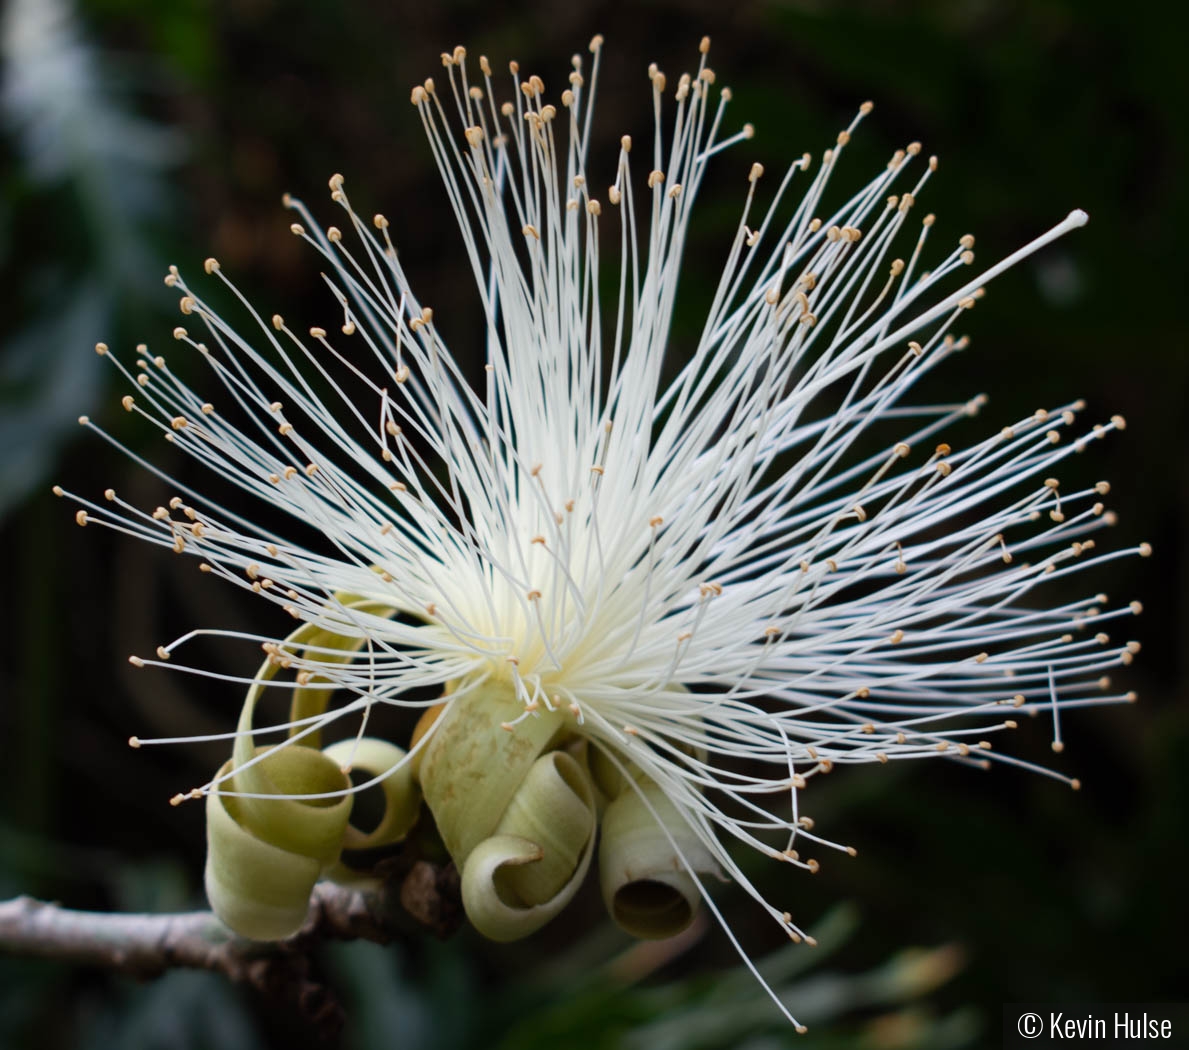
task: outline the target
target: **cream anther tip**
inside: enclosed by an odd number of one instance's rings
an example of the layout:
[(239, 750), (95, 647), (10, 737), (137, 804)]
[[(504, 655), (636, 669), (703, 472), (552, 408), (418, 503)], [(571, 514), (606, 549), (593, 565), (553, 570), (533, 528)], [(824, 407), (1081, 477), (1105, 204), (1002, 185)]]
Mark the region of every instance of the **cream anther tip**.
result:
[(1065, 221), (1067, 224), (1078, 227), (1083, 226), (1089, 221), (1089, 217), (1088, 213), (1081, 209), (1075, 209), (1069, 213)]
[(130, 748), (137, 749), (141, 748), (141, 742), (137, 736), (129, 736), (127, 743)]

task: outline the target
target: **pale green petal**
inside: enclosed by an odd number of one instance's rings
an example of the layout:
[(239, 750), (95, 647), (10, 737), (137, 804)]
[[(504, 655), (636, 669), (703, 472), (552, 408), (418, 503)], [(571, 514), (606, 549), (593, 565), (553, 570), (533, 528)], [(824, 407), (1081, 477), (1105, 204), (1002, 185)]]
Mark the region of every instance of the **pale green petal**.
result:
[(262, 761), (246, 770), (238, 771), (224, 790), (257, 792), (264, 788), (272, 797), (250, 797), (228, 798), (225, 803), (235, 819), (258, 837), (280, 848), (310, 857), (325, 866), (337, 860), (352, 808), (353, 796), (345, 793), (330, 799), (297, 800), (278, 796), (346, 792), (352, 785), (337, 763), (322, 752), (300, 747), (271, 745), (255, 748), (253, 754), (267, 754)]
[[(413, 776), (410, 762), (406, 761), (380, 783), (385, 799), (385, 810), (380, 822), (372, 831), (365, 833), (351, 825), (347, 825), (342, 842), (344, 848), (357, 850), (385, 846), (402, 840), (417, 820), (422, 802), (422, 791)], [(364, 738), (358, 741), (344, 740), (325, 748), (322, 753), (340, 766), (350, 760), (353, 768), (378, 776), (401, 763), (406, 754), (404, 750), (386, 741), (373, 738)]]
[(636, 789), (627, 788), (604, 812), (599, 857), (600, 881), (605, 904), (614, 921), (625, 931), (639, 938), (657, 939), (672, 936), (689, 925), (701, 901), (700, 888), (688, 871), (715, 873), (719, 870), (714, 858), (667, 796), (655, 783), (645, 780)]
[(509, 867), (496, 875), (497, 886), (504, 900), (517, 899), (527, 905), (543, 904), (558, 894), (572, 877), (595, 833), (595, 799), (589, 780), (577, 762), (565, 752), (553, 751), (537, 759), (498, 825), (497, 836), (512, 835), (529, 841), (542, 850), (540, 861)]
[(570, 901), (585, 878), (593, 852), (593, 837), (572, 876), (559, 892), (543, 904), (528, 906), (514, 899), (508, 900), (501, 892), (501, 875), (520, 865), (530, 865), (542, 859), (543, 850), (535, 844), (516, 836), (498, 835), (483, 841), (471, 854), (463, 871), (462, 884), (463, 903), (468, 917), (478, 932), (492, 940), (504, 942), (518, 939), (534, 932), (557, 915)]
[[(318, 860), (285, 850), (260, 839), (239, 824), (228, 811), (226, 804), (236, 802), (214, 790), (207, 795), (206, 814), (208, 847), (205, 871), (205, 888), (212, 909), (226, 925), (240, 935), (257, 940), (275, 940), (289, 936), (301, 927), (307, 914), (310, 895), (322, 866)], [(222, 776), (230, 767), (229, 761), (219, 772)]]
[(433, 736), (425, 748), (419, 774), (426, 799), (449, 852), (460, 870), (477, 844), (494, 833), (504, 813), (536, 759), (547, 748), (563, 725), (562, 714), (543, 709), (521, 720), (509, 730), (500, 727), (524, 715), (524, 708), (509, 689), (478, 690), (452, 699), (433, 727)]

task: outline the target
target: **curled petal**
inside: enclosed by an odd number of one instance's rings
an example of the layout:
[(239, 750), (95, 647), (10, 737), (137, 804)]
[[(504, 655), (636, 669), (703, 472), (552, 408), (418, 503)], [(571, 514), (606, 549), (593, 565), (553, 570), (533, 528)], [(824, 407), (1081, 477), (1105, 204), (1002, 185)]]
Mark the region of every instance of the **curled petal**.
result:
[[(302, 747), (261, 747), (253, 749), (252, 756), (259, 758), (257, 764), (237, 772), (227, 786), (228, 791), (267, 792), (263, 797), (234, 797), (225, 800), (236, 820), (259, 838), (280, 848), (312, 858), (324, 866), (332, 864), (338, 857), (352, 808), (349, 780), (337, 764), (322, 752)], [(285, 796), (320, 795), (341, 791), (338, 797), (309, 799), (291, 798)]]
[(377, 776), (388, 770), (394, 770), (380, 782), (385, 801), (385, 810), (378, 825), (371, 832), (364, 832), (350, 824), (345, 829), (341, 845), (347, 849), (371, 849), (401, 841), (416, 822), (422, 801), (421, 790), (415, 780), (404, 750), (386, 741), (373, 738), (364, 738), (358, 741), (344, 740), (325, 748), (322, 753), (338, 764), (350, 761), (353, 769), (363, 770)]
[[(206, 892), (213, 911), (230, 928), (242, 936), (257, 940), (277, 940), (293, 934), (303, 925), (308, 909), (310, 894), (323, 866), (319, 859), (272, 844), (242, 824), (237, 798), (224, 796), (216, 789), (207, 794), (206, 815), (208, 847), (204, 878)], [(221, 776), (230, 770), (230, 760), (220, 771)]]
[[(320, 651), (316, 654), (318, 662), (333, 665), (347, 662), (366, 642), (365, 636), (347, 636), (319, 627), (315, 622), (301, 625), (285, 640), (295, 648), (306, 647), (307, 651), (328, 650), (339, 650), (341, 654)], [(294, 689), (290, 710), (290, 719), (294, 726), (290, 731), (290, 736), (300, 731), (298, 726), (302, 721), (324, 713), (336, 688), (333, 684), (320, 688), (308, 683), (304, 688)], [(395, 610), (390, 606), (343, 592), (335, 594), (336, 602), (352, 613), (381, 616), (390, 616)], [(307, 746), (316, 747), (320, 744), (319, 734), (315, 732), (304, 736), (301, 742)], [(314, 675), (310, 683), (330, 682), (327, 677)], [(265, 662), (275, 670), (275, 665), (270, 661)]]
[(593, 854), (595, 837), (595, 798), (590, 782), (577, 762), (565, 752), (551, 752), (538, 758), (500, 823), (498, 833), (480, 843), (469, 855), (462, 873), (462, 899), (469, 919), (480, 933), (495, 941), (511, 941), (534, 932), (566, 907), (585, 878)]
[(513, 867), (498, 877), (500, 894), (507, 899), (516, 898), (532, 905), (541, 904), (558, 894), (571, 878), (590, 847), (595, 833), (596, 813), (594, 794), (589, 781), (578, 763), (566, 752), (553, 751), (538, 758), (508, 807), (497, 828), (497, 835), (512, 835), (529, 841), (540, 848), (543, 855), (538, 862)]
[(659, 786), (647, 780), (624, 791), (605, 809), (599, 853), (600, 882), (606, 908), (616, 923), (628, 933), (640, 938), (659, 939), (674, 935), (689, 926), (701, 902), (701, 892), (690, 872), (717, 873), (718, 867), (711, 853)]
[[(420, 794), (404, 766), (385, 780), (386, 811), (379, 827), (366, 834), (348, 826), (353, 800), (350, 780), (341, 767), (350, 749), (361, 767), (380, 773), (399, 765), (405, 752), (381, 741), (367, 739), (335, 745), (326, 752), (317, 750), (317, 733), (309, 733), (297, 740), (262, 746), (254, 745), (252, 731), (256, 704), (282, 664), (271, 652), (246, 695), (231, 759), (219, 772), (207, 800), (208, 852), (205, 881), (212, 909), (234, 931), (255, 939), (278, 939), (292, 934), (303, 924), (314, 882), (334, 867), (345, 843), (357, 848), (397, 841), (415, 821)], [(316, 652), (318, 663), (340, 663), (361, 647), (363, 641), (305, 624), (287, 638), (283, 647), (294, 652)], [(324, 713), (331, 689), (296, 688), (291, 705), (291, 723)], [(342, 593), (335, 600), (360, 613), (383, 614), (389, 608)]]
[(463, 868), (473, 848), (491, 836), (537, 758), (545, 751), (563, 724), (560, 713), (542, 709), (529, 716), (510, 691), (479, 690), (452, 699), (432, 727), (433, 736), (423, 751), (420, 773), (423, 792), (447, 848), (459, 869)]

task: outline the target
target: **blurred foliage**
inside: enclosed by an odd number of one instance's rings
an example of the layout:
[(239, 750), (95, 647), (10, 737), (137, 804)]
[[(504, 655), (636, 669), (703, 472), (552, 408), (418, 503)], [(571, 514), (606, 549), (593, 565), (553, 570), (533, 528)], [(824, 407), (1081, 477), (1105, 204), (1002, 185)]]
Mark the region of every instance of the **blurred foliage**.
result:
[[(1174, 932), (1189, 927), (1183, 880), (1189, 789), (1189, 718), (1182, 700), (1186, 623), (1187, 345), (1177, 233), (1189, 219), (1181, 16), (1172, 7), (1087, 0), (753, 0), (548, 4), (287, 1), (7, 0), (3, 10), (0, 254), (7, 306), (0, 353), (0, 521), (6, 590), (0, 661), (0, 726), (13, 758), (0, 815), (0, 890), (52, 896), (77, 907), (166, 909), (198, 903), (203, 839), (200, 808), (164, 805), (222, 761), (220, 747), (126, 752), (126, 737), (210, 732), (228, 728), (243, 697), (220, 683), (130, 671), (123, 658), (194, 626), (250, 627), (260, 611), (199, 580), (195, 568), (94, 529), (78, 537), (70, 514), (46, 492), (53, 479), (91, 492), (111, 483), (136, 503), (159, 501), (159, 482), (96, 440), (62, 445), (75, 416), (88, 411), (135, 452), (184, 470), (166, 446), (120, 412), (92, 344), (167, 340), (176, 302), (159, 283), (165, 261), (195, 267), (211, 254), (266, 311), (323, 303), (317, 266), (288, 233), (279, 193), (300, 192), (319, 209), (328, 174), (343, 171), (359, 208), (384, 208), (406, 262), (457, 352), (481, 351), (478, 307), (408, 92), (456, 42), (540, 73), (553, 90), (593, 31), (608, 36), (591, 156), (609, 181), (620, 133), (647, 134), (646, 63), (677, 72), (709, 31), (715, 68), (736, 92), (729, 119), (756, 124), (757, 138), (722, 158), (699, 203), (674, 338), (680, 354), (737, 218), (744, 176), (753, 159), (776, 171), (804, 149), (821, 150), (866, 97), (877, 101), (838, 178), (858, 181), (898, 145), (919, 138), (943, 160), (926, 193), (944, 239), (972, 230), (982, 260), (1001, 256), (1080, 205), (1091, 225), (998, 282), (967, 320), (975, 343), (930, 381), (940, 400), (993, 395), (976, 427), (995, 426), (1034, 407), (1084, 395), (1094, 414), (1126, 413), (1130, 428), (1073, 464), (1081, 481), (1112, 478), (1122, 545), (1150, 539), (1155, 559), (1106, 565), (1097, 578), (1116, 599), (1142, 598), (1144, 654), (1125, 678), (1144, 698), (1138, 709), (1088, 710), (1065, 720), (1066, 753), (1055, 759), (1043, 725), (1020, 728), (1015, 753), (1077, 773), (1086, 788), (1076, 796), (1043, 779), (1000, 769), (989, 776), (941, 763), (838, 772), (806, 793), (805, 809), (861, 856), (825, 861), (816, 879), (761, 864), (748, 874), (808, 923), (843, 899), (862, 903), (862, 927), (838, 939), (828, 972), (796, 973), (815, 953), (778, 948), (757, 909), (728, 887), (717, 898), (745, 947), (774, 966), (812, 1033), (794, 1041), (736, 960), (716, 930), (637, 981), (618, 976), (594, 900), (524, 944), (492, 947), (464, 934), (450, 945), (342, 946), (324, 960), (351, 1011), (350, 1046), (531, 1048), (553, 1043), (614, 1046), (997, 1046), (1000, 1003), (1029, 1000), (1161, 1000), (1184, 994)], [(303, 1045), (295, 1021), (202, 975), (177, 974), (153, 986), (0, 959), (0, 1045), (243, 1048)], [(957, 945), (967, 961), (951, 980), (904, 990), (905, 944)], [(251, 674), (259, 654), (212, 646), (196, 658), (214, 671)]]
[[(156, 263), (145, 224), (158, 215), (167, 197), (164, 168), (179, 158), (180, 137), (129, 112), (118, 89), (118, 73), (108, 70), (81, 33), (69, 0), (9, 0), (3, 15), (0, 49), (4, 62), (0, 106), (14, 159), (2, 184), (5, 264), (14, 271), (7, 287), (23, 323), (8, 332), (0, 358), (0, 444), (8, 453), (0, 463), (0, 514), (45, 478), (66, 428), (97, 401), (101, 391), (100, 361), (76, 353), (102, 331), (109, 331), (119, 311), (134, 308)], [(44, 236), (47, 215), (56, 225), (55, 236)]]
[[(955, 947), (901, 950), (885, 963), (855, 975), (826, 970), (833, 955), (861, 932), (856, 910), (845, 906), (832, 909), (812, 931), (819, 945), (810, 952), (789, 944), (756, 963), (776, 992), (810, 1028), (805, 1036), (794, 1033), (747, 970), (696, 973), (658, 983), (650, 978), (694, 951), (711, 928), (705, 919), (673, 941), (626, 946), (623, 935), (605, 930), (590, 934), (526, 971), (501, 997), (477, 995), (468, 957), (442, 946), (424, 956), (419, 974), (399, 965), (400, 952), (367, 945), (342, 946), (333, 953), (334, 971), (350, 980), (360, 1001), (347, 1033), (349, 1050), (380, 1046), (400, 1031), (403, 1050), (458, 1050), (479, 1045), (502, 1050), (542, 1050), (574, 1046), (598, 1050), (729, 1050), (794, 1047), (809, 1050), (838, 1047), (956, 1048), (970, 1046), (981, 1025), (976, 1012), (964, 1007), (942, 1017), (919, 1000), (953, 977), (964, 961)], [(461, 997), (471, 1004), (470, 1010), (457, 1009)]]

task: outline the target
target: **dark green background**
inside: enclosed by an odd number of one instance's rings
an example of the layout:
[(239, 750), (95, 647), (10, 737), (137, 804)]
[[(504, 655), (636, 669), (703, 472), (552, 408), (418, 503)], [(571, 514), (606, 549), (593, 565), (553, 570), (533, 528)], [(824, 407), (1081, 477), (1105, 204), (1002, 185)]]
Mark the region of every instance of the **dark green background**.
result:
[[(757, 876), (810, 924), (840, 900), (854, 903), (862, 922), (825, 966), (834, 974), (867, 972), (905, 945), (956, 945), (965, 965), (892, 1024), (876, 1006), (798, 1041), (774, 1024), (756, 1045), (997, 1045), (1001, 1002), (1183, 1000), (1189, 725), (1184, 702), (1186, 417), (1184, 30), (1155, 5), (1094, 2), (760, 3), (526, 4), (84, 0), (75, 30), (99, 60), (94, 106), (118, 109), (173, 132), (153, 162), (119, 168), (99, 153), (47, 178), (11, 125), (0, 140), (0, 248), (5, 306), (0, 344), (1, 538), (0, 726), (6, 769), (0, 828), (0, 895), (26, 892), (90, 908), (180, 908), (200, 900), (202, 809), (164, 804), (220, 763), (218, 747), (128, 752), (127, 736), (225, 730), (240, 703), (235, 691), (157, 672), (134, 672), (124, 660), (193, 625), (248, 625), (259, 610), (198, 581), (191, 563), (73, 523), (73, 511), (47, 493), (53, 479), (93, 494), (109, 484), (149, 506), (160, 497), (153, 479), (66, 421), (85, 410), (167, 465), (169, 451), (128, 421), (89, 346), (164, 345), (177, 313), (159, 278), (170, 261), (194, 271), (213, 254), (266, 311), (296, 313), (323, 294), (314, 261), (288, 232), (279, 194), (290, 189), (322, 210), (328, 174), (343, 172), (357, 208), (388, 213), (405, 263), (460, 357), (477, 360), (479, 305), (408, 94), (454, 43), (541, 74), (553, 95), (593, 31), (607, 36), (591, 167), (612, 173), (618, 135), (649, 131), (647, 62), (675, 75), (695, 62), (699, 36), (713, 35), (712, 65), (736, 93), (730, 120), (756, 124), (757, 138), (724, 157), (700, 202), (674, 347), (698, 325), (698, 303), (736, 221), (747, 164), (760, 159), (773, 172), (806, 149), (820, 153), (865, 98), (877, 103), (837, 179), (855, 187), (896, 147), (918, 138), (943, 161), (926, 197), (946, 237), (974, 231), (981, 262), (998, 258), (1081, 206), (1091, 224), (997, 282), (967, 321), (974, 344), (933, 382), (939, 398), (992, 395), (979, 425), (996, 428), (1022, 412), (1084, 396), (1095, 419), (1122, 412), (1131, 425), (1074, 463), (1081, 481), (1111, 478), (1119, 546), (1150, 540), (1156, 557), (1113, 563), (1083, 586), (1145, 603), (1143, 618), (1118, 624), (1145, 649), (1121, 680), (1141, 693), (1140, 705), (1068, 715), (1060, 767), (1082, 777), (1083, 792), (1003, 767), (988, 775), (945, 764), (843, 771), (813, 788), (812, 811), (828, 834), (859, 846), (859, 859), (831, 859), (816, 878), (758, 869)], [(355, 1046), (558, 1045), (634, 1045), (624, 1031), (691, 1011), (733, 959), (717, 931), (651, 979), (703, 979), (671, 997), (600, 993), (570, 941), (601, 958), (614, 951), (587, 900), (566, 928), (505, 949), (462, 935), (451, 944), (337, 951), (324, 962), (352, 1011), (346, 1039)], [(0, 1046), (301, 1046), (306, 1034), (288, 1016), (217, 982), (180, 974), (157, 986), (0, 959)], [(744, 942), (759, 954), (776, 946), (756, 909), (727, 887), (718, 896)], [(251, 674), (256, 654), (212, 647), (201, 656), (215, 669)], [(1022, 727), (1015, 753), (1050, 763), (1047, 726)]]

